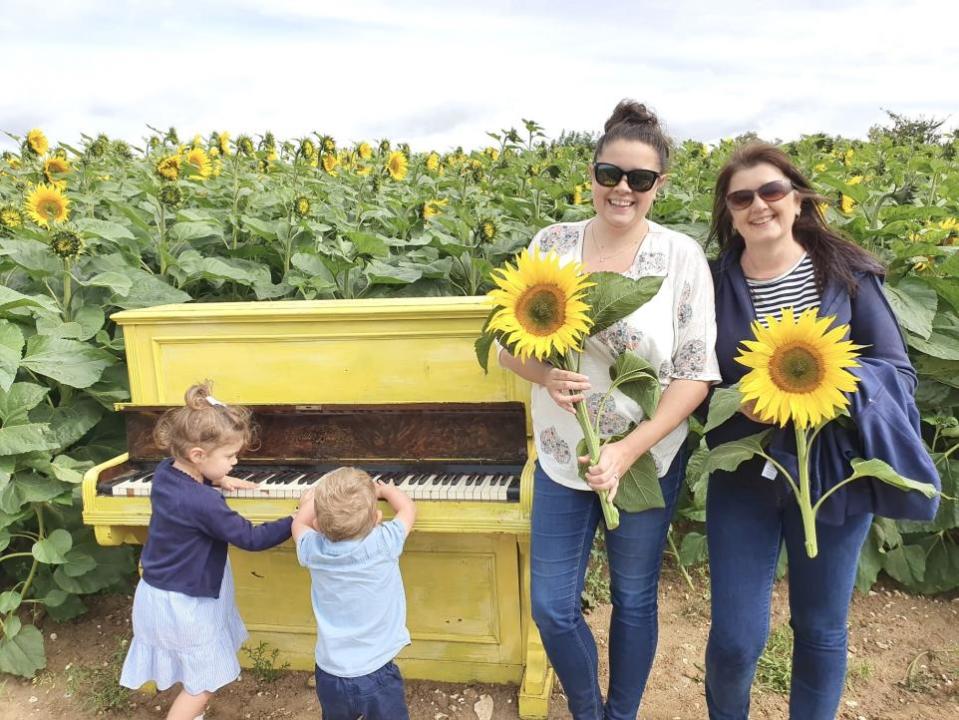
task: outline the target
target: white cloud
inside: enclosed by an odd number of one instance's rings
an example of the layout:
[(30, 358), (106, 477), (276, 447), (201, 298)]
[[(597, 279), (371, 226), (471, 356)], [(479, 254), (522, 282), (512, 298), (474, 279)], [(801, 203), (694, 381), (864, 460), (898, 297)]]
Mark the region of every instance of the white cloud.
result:
[(801, 2), (728, 0), (721, 4), (678, 0), (668, 3), (609, 2), (592, 10), (567, 0), (519, 4), (501, 0), (471, 6), (432, 2), (322, 2), (218, 0), (113, 3), (46, 0), (42, 29), (34, 29), (35, 2), (8, 0), (0, 20), (0, 36), (7, 58), (18, 58), (17, 71), (3, 69), (5, 104), (0, 110), (0, 129), (18, 133), (39, 125), (52, 139), (76, 142), (81, 134), (105, 133), (135, 141), (147, 133), (146, 124), (178, 127), (182, 136), (218, 129), (255, 133), (269, 129), (284, 138), (319, 130), (344, 141), (383, 137), (410, 142), (416, 149), (483, 146), (487, 131), (519, 125), (522, 117), (536, 119), (555, 137), (562, 129), (598, 130), (615, 103), (626, 95), (651, 103), (676, 135), (709, 141), (750, 130), (781, 139), (818, 131), (858, 136), (884, 117), (881, 107), (911, 115), (958, 115), (952, 86), (959, 75), (959, 34), (952, 31), (959, 12), (948, 2)]

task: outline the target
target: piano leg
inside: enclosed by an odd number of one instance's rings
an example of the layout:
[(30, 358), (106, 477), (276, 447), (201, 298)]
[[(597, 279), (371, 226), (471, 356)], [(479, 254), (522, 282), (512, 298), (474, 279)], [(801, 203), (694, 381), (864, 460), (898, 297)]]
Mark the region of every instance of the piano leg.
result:
[(519, 540), (520, 566), (523, 586), (521, 595), (523, 603), (522, 618), (525, 639), (524, 644), (524, 662), (525, 668), (518, 696), (518, 709), (520, 718), (524, 720), (536, 720), (548, 717), (548, 705), (555, 676), (549, 662), (538, 630), (531, 618), (530, 599), (530, 545), (528, 536)]

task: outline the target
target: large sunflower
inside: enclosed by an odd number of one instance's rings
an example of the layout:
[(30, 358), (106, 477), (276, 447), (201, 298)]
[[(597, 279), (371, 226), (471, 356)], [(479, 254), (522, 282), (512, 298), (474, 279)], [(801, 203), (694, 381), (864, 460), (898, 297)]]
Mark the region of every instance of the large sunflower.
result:
[(33, 190), (27, 197), (25, 203), (26, 212), (34, 222), (47, 228), (51, 222), (58, 223), (66, 220), (69, 215), (69, 201), (62, 193), (58, 187), (41, 184), (35, 186)]
[(389, 174), (394, 180), (403, 180), (407, 174), (408, 170), (408, 162), (407, 157), (401, 152), (394, 151), (390, 152), (386, 167)]
[(856, 350), (864, 347), (843, 339), (849, 328), (844, 325), (829, 329), (834, 317), (819, 318), (816, 309), (807, 309), (796, 319), (792, 308), (784, 308), (781, 321), (772, 316), (766, 318), (767, 328), (757, 321), (753, 323), (754, 340), (746, 340), (736, 361), (752, 369), (741, 379), (740, 388), (744, 401), (755, 401), (755, 412), (761, 419), (784, 426), (791, 420), (799, 429), (833, 419), (849, 402), (843, 393), (855, 391), (858, 379), (845, 368), (858, 367)]
[(515, 267), (507, 263), (505, 268), (495, 270), (492, 277), (498, 288), (487, 293), (497, 307), (489, 321), (489, 329), (503, 333), (503, 341), (510, 346), (512, 352), (525, 360), (531, 356), (543, 360), (556, 353), (563, 354), (570, 349), (577, 349), (593, 322), (588, 315), (589, 307), (583, 300), (586, 288), (592, 285), (578, 263), (571, 263), (561, 266), (555, 254), (542, 255), (526, 250), (519, 258)]

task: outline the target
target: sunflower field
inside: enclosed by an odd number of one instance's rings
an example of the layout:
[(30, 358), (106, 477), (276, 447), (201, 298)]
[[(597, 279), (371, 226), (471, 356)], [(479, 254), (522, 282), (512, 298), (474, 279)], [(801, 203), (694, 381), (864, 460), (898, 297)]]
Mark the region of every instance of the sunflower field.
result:
[[(181, 139), (175, 130), (155, 131), (138, 146), (99, 135), (76, 146), (51, 142), (39, 128), (13, 138), (18, 147), (0, 160), (0, 671), (29, 676), (44, 666), (43, 638), (31, 621), (41, 612), (61, 621), (84, 613), (84, 595), (129, 586), (136, 576), (133, 548), (100, 548), (80, 520), (79, 485), (85, 469), (122, 451), (126, 442), (112, 403), (129, 399), (122, 337), (108, 316), (116, 310), (184, 302), (482, 294), (490, 288), (489, 272), (526, 246), (536, 229), (555, 221), (584, 219), (592, 214), (587, 171), (594, 138), (577, 132), (549, 140), (537, 123), (524, 120), (522, 128), (490, 132), (491, 146), (476, 151), (418, 152), (386, 140), (342, 145), (326, 134), (279, 141), (271, 134), (231, 137), (227, 131)], [(959, 211), (959, 134), (942, 135), (895, 116), (890, 127), (874, 127), (867, 141), (813, 134), (784, 146), (826, 199), (828, 221), (887, 263), (886, 291), (901, 324), (921, 380), (918, 396), (928, 446), (941, 471), (946, 496), (933, 523), (876, 521), (861, 557), (857, 587), (867, 590), (882, 572), (912, 592), (937, 593), (959, 588), (959, 458), (952, 457), (959, 442)], [(736, 139), (709, 146), (690, 140), (676, 147), (669, 182), (652, 209), (652, 219), (706, 242), (714, 178)], [(694, 432), (689, 441), (695, 449), (671, 539), (677, 561), (685, 567), (704, 562), (705, 452)]]

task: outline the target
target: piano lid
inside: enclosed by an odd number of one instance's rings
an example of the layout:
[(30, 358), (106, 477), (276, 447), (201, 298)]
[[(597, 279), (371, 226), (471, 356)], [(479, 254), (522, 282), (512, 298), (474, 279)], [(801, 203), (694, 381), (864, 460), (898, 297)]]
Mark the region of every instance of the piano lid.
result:
[[(329, 462), (346, 463), (376, 460), (468, 462), (490, 464), (523, 464), (527, 456), (524, 406), (517, 402), (498, 403), (445, 403), (419, 404), (251, 406), (258, 429), (258, 445), (241, 453), (245, 462), (254, 461), (302, 464)], [(125, 406), (120, 408), (126, 422), (129, 455), (132, 461), (158, 460), (167, 454), (155, 446), (152, 435), (155, 424), (168, 407)]]
[(347, 300), (222, 303), (174, 305), (119, 312), (111, 316), (123, 329), (133, 405), (172, 405), (181, 403), (187, 386), (204, 379), (214, 380), (216, 396), (227, 402), (250, 404), (330, 404), (483, 403), (519, 402), (529, 406), (529, 385), (500, 367), (493, 356), (486, 375), (478, 365), (474, 345), (490, 308), (484, 296)]

